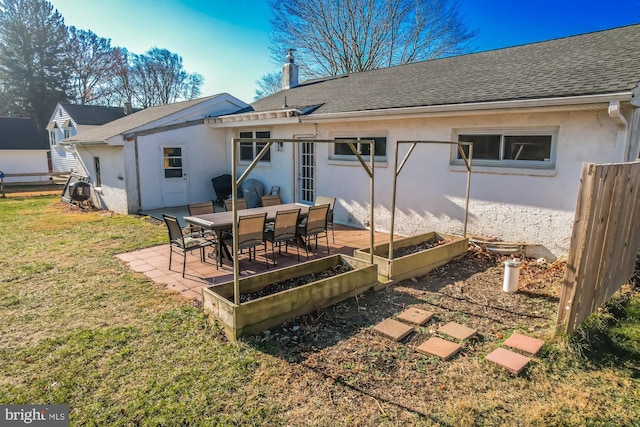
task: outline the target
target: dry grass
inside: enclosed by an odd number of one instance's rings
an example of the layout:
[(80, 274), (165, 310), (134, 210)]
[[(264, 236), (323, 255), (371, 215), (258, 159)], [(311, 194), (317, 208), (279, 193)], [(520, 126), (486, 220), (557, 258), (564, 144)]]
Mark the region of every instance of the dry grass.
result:
[[(57, 197), (16, 198), (0, 199), (0, 234), (3, 248), (0, 266), (0, 403), (68, 403), (72, 409), (71, 425), (287, 425), (313, 426), (344, 425), (638, 425), (640, 414), (640, 336), (640, 299), (633, 289), (617, 320), (601, 329), (619, 348), (607, 359), (584, 359), (569, 351), (565, 341), (552, 337), (562, 265), (527, 264), (522, 273), (522, 291), (510, 296), (501, 292), (502, 268), (497, 258), (475, 253), (435, 271), (428, 276), (350, 300), (234, 344), (227, 342), (220, 330), (210, 325), (200, 309), (149, 282), (144, 276), (129, 271), (112, 255), (166, 241), (164, 226), (141, 218), (82, 211), (59, 202)], [(518, 378), (484, 361), (484, 356), (499, 345), (515, 330), (547, 340), (541, 352)], [(478, 328), (481, 337), (464, 343), (462, 352), (448, 363), (416, 353), (415, 347), (434, 333), (438, 325), (453, 320)], [(373, 333), (374, 324), (410, 306), (424, 307), (436, 312), (435, 320), (398, 344)]]

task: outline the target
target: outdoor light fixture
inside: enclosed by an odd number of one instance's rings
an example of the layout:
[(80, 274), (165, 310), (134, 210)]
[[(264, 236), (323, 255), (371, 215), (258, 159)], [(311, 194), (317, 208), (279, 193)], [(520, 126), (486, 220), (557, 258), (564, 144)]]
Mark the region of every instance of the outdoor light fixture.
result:
[(275, 150), (278, 151), (282, 151), (283, 149), (283, 142), (276, 142), (275, 145)]

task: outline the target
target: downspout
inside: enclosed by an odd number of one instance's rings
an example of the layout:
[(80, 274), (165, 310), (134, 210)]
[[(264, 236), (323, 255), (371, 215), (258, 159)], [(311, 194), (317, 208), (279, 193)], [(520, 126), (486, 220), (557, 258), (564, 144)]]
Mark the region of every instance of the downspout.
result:
[(609, 101), (608, 115), (618, 126), (614, 155), (613, 162), (624, 162), (629, 161), (629, 141), (628, 122), (621, 110), (620, 101)]

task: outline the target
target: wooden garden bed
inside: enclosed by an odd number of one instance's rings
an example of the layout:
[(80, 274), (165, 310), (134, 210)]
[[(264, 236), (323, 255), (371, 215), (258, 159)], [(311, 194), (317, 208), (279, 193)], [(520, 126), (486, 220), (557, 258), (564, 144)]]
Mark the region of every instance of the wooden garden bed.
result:
[(256, 298), (238, 305), (233, 303), (233, 281), (203, 289), (204, 308), (209, 314), (211, 320), (221, 324), (229, 338), (234, 340), (242, 335), (259, 332), (279, 324), (286, 320), (326, 307), (361, 293), (377, 285), (377, 267), (365, 261), (344, 255), (334, 255), (285, 268), (271, 271), (240, 279), (241, 294), (255, 294), (275, 283), (282, 282), (312, 274), (320, 274), (341, 264), (349, 267), (347, 271), (327, 277), (306, 284)]
[[(378, 279), (381, 284), (388, 285), (408, 278), (422, 276), (439, 266), (445, 264), (451, 260), (466, 253), (468, 248), (468, 239), (458, 236), (434, 232), (430, 232), (425, 234), (404, 238), (394, 242), (394, 253), (403, 252), (406, 248), (407, 255), (392, 259), (388, 258), (389, 246), (385, 243), (374, 247), (374, 262), (378, 267)], [(363, 260), (370, 260), (370, 248), (354, 250), (354, 257)], [(414, 246), (424, 246), (426, 249), (415, 252), (409, 249)]]

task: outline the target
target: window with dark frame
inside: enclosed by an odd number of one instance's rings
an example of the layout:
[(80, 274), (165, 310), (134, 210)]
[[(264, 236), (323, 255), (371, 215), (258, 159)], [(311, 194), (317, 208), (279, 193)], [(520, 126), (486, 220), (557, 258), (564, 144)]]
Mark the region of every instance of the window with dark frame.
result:
[[(386, 153), (387, 137), (362, 137), (337, 137), (333, 140), (355, 140), (359, 141), (364, 140), (374, 140), (374, 159), (381, 160), (386, 159)], [(347, 144), (340, 143), (338, 144), (334, 144), (334, 159), (355, 159), (355, 155), (351, 150)], [(368, 158), (370, 154), (370, 145), (367, 143), (356, 142), (356, 149), (361, 156)]]
[[(509, 132), (499, 133), (458, 133), (458, 142), (473, 142), (473, 160), (485, 165), (508, 166), (552, 166), (553, 136), (550, 132), (541, 134)], [(469, 152), (469, 146), (463, 146), (464, 153), (468, 156)], [(460, 161), (462, 156), (456, 149), (456, 160)]]
[[(260, 152), (266, 145), (266, 143), (256, 142), (241, 142), (239, 148), (239, 153), (240, 161), (246, 162), (250, 162), (254, 160)], [(239, 134), (239, 138), (246, 138), (248, 139), (261, 138), (270, 139), (270, 131), (241, 131)], [(270, 163), (270, 148), (260, 160), (260, 162)]]

